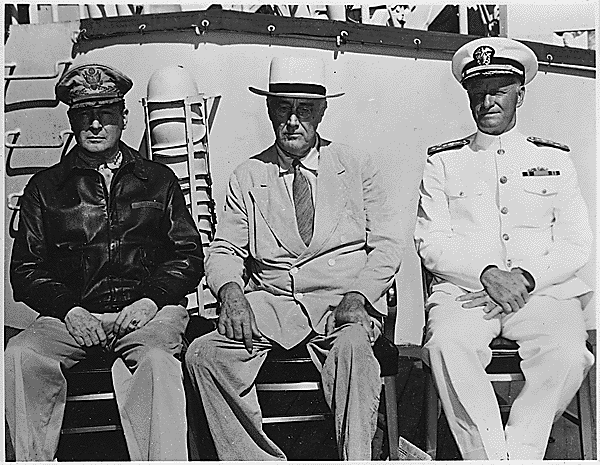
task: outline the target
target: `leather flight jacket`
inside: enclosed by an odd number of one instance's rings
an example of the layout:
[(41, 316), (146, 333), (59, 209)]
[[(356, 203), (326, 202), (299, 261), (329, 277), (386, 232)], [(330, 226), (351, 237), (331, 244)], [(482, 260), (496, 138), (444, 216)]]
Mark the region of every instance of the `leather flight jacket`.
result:
[(10, 277), (15, 300), (23, 302), (42, 315), (63, 319), (72, 307), (81, 306), (93, 313), (119, 312), (122, 308), (145, 296), (151, 299), (160, 307), (185, 302), (185, 296), (195, 290), (203, 274), (203, 254), (199, 232), (188, 210), (176, 176), (168, 167), (142, 158), (137, 152), (120, 141), (123, 162), (113, 175), (109, 191), (102, 175), (96, 170), (89, 168), (78, 155), (80, 150), (77, 145), (57, 164), (34, 175), (28, 183), (20, 200), (20, 217), (11, 260)]

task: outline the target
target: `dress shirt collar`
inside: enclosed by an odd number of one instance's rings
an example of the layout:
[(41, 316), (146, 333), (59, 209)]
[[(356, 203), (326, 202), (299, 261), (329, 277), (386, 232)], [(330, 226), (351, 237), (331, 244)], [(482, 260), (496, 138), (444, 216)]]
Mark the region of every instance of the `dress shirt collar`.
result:
[[(320, 139), (317, 133), (317, 138), (315, 146), (311, 149), (307, 155), (300, 160), (303, 167), (311, 171), (317, 176), (319, 162), (320, 150)], [(280, 176), (290, 172), (291, 167), (293, 160), (293, 158), (284, 153), (284, 152), (277, 144), (276, 146), (278, 157), (279, 170)]]

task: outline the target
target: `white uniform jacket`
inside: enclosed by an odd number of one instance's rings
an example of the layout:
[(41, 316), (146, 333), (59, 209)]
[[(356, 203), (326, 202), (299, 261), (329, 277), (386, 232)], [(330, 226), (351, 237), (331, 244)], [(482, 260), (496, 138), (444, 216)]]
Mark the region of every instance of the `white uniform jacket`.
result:
[(531, 273), (536, 283), (533, 294), (553, 296), (558, 299), (566, 299), (588, 293), (592, 289), (574, 275), (587, 261), (591, 250), (592, 237), (587, 208), (579, 189), (575, 169), (565, 146), (559, 149), (560, 144), (533, 142), (514, 129), (500, 136), (492, 136), (478, 132), (460, 141), (444, 144), (446, 149), (432, 155), (427, 159), (420, 191), (420, 198), (415, 236), (416, 247), (425, 267), (433, 273), (437, 282), (449, 282), (468, 291), (481, 291), (480, 274), (487, 265), (495, 265), (504, 271), (518, 266)]
[(238, 166), (230, 178), (223, 215), (214, 240), (206, 252), (206, 275), (209, 286), (215, 295), (223, 284), (234, 281), (244, 288), (243, 276), (247, 278), (246, 295), (254, 311), (259, 329), (267, 337), (289, 349), (301, 341), (313, 330), (323, 335), (329, 307), (338, 305), (345, 292), (360, 291), (380, 313), (386, 314), (385, 294), (399, 268), (404, 247), (399, 228), (380, 181), (380, 177), (366, 153), (351, 147), (321, 140), (315, 205), (314, 234), (307, 248), (298, 231), (293, 204), (280, 173), (277, 151), (274, 145)]

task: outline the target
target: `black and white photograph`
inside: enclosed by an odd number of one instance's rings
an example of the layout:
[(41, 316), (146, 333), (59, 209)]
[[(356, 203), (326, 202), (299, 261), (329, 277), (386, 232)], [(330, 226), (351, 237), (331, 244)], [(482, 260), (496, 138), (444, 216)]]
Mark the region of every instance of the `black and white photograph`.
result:
[(182, 4), (175, 2), (84, 4), (67, 2), (4, 4), (4, 185), (3, 357), (4, 453), (5, 462), (346, 461), (597, 461), (596, 338), (597, 300), (597, 35), (599, 7), (595, 1), (431, 4)]

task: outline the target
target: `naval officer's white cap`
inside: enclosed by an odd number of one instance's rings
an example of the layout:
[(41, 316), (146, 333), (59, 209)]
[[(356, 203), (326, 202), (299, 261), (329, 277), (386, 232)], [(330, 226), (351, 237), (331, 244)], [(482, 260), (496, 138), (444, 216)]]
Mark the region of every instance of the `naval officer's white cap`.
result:
[(466, 82), (476, 77), (486, 76), (515, 75), (520, 79), (522, 84), (528, 84), (535, 76), (538, 70), (538, 63), (535, 53), (527, 46), (517, 41), (511, 39), (498, 37), (488, 37), (474, 40), (465, 44), (457, 50), (452, 59), (452, 71), (455, 78), (464, 86)]

